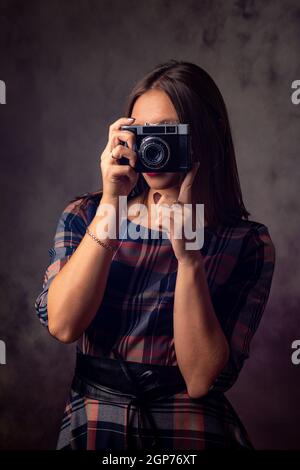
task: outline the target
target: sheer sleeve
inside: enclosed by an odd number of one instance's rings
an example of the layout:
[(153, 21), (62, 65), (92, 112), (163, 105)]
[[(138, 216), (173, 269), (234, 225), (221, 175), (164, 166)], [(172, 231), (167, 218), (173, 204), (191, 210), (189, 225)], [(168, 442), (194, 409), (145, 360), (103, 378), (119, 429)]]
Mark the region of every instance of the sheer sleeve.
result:
[(217, 316), (221, 319), (222, 326), (230, 347), (230, 356), (226, 365), (216, 378), (210, 390), (225, 392), (236, 382), (245, 360), (249, 358), (250, 344), (260, 322), (269, 296), (275, 264), (275, 248), (270, 236), (268, 229), (265, 225), (261, 224), (251, 229), (245, 237), (239, 259), (215, 307)]
[(48, 328), (48, 321), (47, 304), (48, 290), (51, 283), (54, 278), (67, 262), (79, 244), (85, 233), (87, 223), (86, 216), (80, 199), (69, 203), (62, 212), (58, 221), (54, 237), (53, 244), (48, 251), (49, 255), (49, 262), (45, 272), (41, 291), (35, 301), (35, 309), (39, 319), (44, 326)]

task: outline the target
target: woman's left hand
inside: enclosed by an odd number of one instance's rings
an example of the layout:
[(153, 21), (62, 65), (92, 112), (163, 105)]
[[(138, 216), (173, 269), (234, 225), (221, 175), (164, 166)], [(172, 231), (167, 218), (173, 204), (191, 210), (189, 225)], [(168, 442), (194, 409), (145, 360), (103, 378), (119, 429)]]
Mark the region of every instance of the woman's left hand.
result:
[[(197, 243), (185, 237), (184, 226), (189, 228), (189, 236), (191, 236), (192, 227), (193, 211), (194, 204), (192, 204), (192, 185), (196, 174), (199, 168), (200, 163), (196, 162), (187, 174), (181, 184), (179, 192), (175, 204), (173, 196), (166, 194), (160, 195), (155, 207), (156, 211), (156, 223), (161, 229), (166, 231), (171, 243), (176, 257), (179, 263), (192, 265), (196, 262), (202, 262), (202, 256), (200, 249), (202, 245), (198, 248), (199, 244), (199, 236), (200, 238), (200, 243), (203, 238), (200, 231), (203, 230), (203, 220), (199, 220), (195, 210), (194, 216), (196, 216), (196, 239)], [(189, 248), (189, 244), (194, 246), (196, 244), (196, 248)], [(160, 193), (157, 191), (155, 195)]]

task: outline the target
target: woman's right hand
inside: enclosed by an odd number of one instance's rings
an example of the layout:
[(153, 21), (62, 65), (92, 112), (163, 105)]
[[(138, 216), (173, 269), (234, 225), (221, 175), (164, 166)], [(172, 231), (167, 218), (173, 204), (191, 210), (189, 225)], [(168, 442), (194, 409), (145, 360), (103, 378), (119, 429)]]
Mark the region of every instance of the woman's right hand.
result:
[[(100, 166), (102, 174), (103, 186), (103, 199), (118, 199), (119, 196), (127, 196), (135, 186), (137, 182), (139, 174), (131, 167), (134, 167), (137, 159), (137, 155), (133, 148), (135, 136), (133, 132), (123, 130), (119, 130), (122, 125), (130, 125), (134, 121), (124, 117), (117, 120), (109, 126), (109, 133), (108, 142), (100, 158)], [(120, 165), (117, 160), (123, 156), (129, 159), (129, 165)], [(128, 147), (124, 146), (119, 142), (127, 142)], [(113, 152), (113, 157), (112, 159), (111, 152)]]

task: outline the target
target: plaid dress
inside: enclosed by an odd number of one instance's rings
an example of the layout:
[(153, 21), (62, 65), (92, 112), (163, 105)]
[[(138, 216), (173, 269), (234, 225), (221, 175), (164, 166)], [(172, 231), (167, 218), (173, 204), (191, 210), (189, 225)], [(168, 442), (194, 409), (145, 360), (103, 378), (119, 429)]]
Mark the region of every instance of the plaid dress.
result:
[[(224, 393), (235, 383), (245, 360), (249, 357), (250, 342), (259, 324), (269, 296), (275, 261), (275, 249), (267, 227), (259, 222), (241, 220), (233, 227), (220, 225), (215, 231), (205, 226), (204, 244), (201, 250), (213, 305), (217, 317), (230, 345), (230, 356), (227, 364), (217, 377), (209, 394), (200, 398), (191, 398), (186, 391), (171, 396), (163, 401), (149, 403), (149, 409), (158, 427), (161, 448), (169, 449), (254, 448), (249, 435)], [(77, 342), (77, 347), (82, 353), (94, 356), (114, 358), (111, 349), (115, 346), (125, 360), (150, 364), (177, 365), (173, 335), (173, 315), (174, 295), (177, 271), (177, 261), (170, 242), (164, 232), (157, 232), (124, 219), (128, 230), (121, 227), (122, 243), (112, 260), (103, 300), (93, 320)], [(91, 449), (102, 450), (125, 449), (128, 435), (133, 443), (137, 442), (138, 410), (133, 404), (128, 411), (128, 398), (121, 394), (113, 396), (103, 391), (101, 399), (97, 400), (80, 395), (71, 388), (67, 399), (57, 443), (57, 449)], [(62, 213), (57, 226), (53, 245), (49, 250), (50, 260), (44, 276), (42, 289), (35, 301), (35, 308), (42, 325), (48, 327), (47, 308), (47, 293), (51, 282), (68, 260), (85, 234), (85, 230), (94, 217), (99, 203), (99, 196), (90, 195), (68, 203)], [(140, 238), (131, 237), (131, 227), (140, 231)], [(143, 432), (146, 437), (151, 432), (145, 422)]]

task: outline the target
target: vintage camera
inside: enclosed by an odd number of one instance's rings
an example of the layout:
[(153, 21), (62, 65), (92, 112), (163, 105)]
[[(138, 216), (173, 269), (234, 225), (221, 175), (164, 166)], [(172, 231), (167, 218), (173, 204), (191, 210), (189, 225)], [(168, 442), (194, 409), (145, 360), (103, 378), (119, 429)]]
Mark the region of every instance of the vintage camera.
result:
[[(189, 124), (179, 124), (166, 124), (144, 125), (125, 125), (121, 126), (121, 130), (128, 130), (134, 133), (136, 137), (133, 148), (137, 155), (137, 161), (134, 169), (138, 172), (174, 172), (189, 171), (191, 167)], [(129, 164), (129, 160), (125, 157), (121, 157), (118, 162), (123, 165)], [(122, 145), (128, 146), (125, 141)]]

